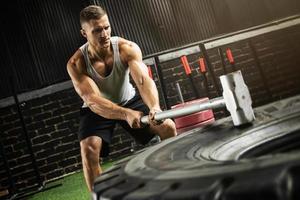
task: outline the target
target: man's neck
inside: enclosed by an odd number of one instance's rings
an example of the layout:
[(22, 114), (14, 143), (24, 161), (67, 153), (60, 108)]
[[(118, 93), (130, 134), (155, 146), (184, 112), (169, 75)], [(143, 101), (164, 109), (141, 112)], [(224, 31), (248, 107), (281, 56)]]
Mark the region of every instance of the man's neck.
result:
[(94, 57), (101, 60), (105, 60), (106, 56), (111, 54), (112, 49), (111, 44), (109, 47), (105, 48), (99, 48), (97, 49), (93, 48), (89, 49), (92, 51), (90, 51), (93, 57)]

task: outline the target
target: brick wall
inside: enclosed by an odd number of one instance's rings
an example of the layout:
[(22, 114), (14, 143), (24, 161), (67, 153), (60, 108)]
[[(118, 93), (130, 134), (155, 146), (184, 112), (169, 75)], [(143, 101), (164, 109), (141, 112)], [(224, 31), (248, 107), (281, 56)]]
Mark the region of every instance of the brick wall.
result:
[[(279, 99), (291, 96), (300, 93), (300, 25), (270, 33), (216, 48), (207, 50), (216, 78), (225, 73), (217, 49), (221, 48), (225, 57), (225, 50), (230, 47), (236, 62), (235, 67), (241, 70), (252, 97), (254, 107)], [(37, 163), (42, 180), (48, 180), (81, 169), (81, 162), (79, 146), (77, 136), (79, 108), (83, 103), (72, 88), (35, 99), (21, 102), (21, 109)], [(34, 185), (36, 181), (31, 159), (17, 111), (15, 106), (0, 108), (0, 120), (1, 140), (4, 152), (16, 186), (19, 189)], [(179, 59), (160, 64), (163, 74), (163, 80), (167, 89), (167, 96), (171, 106), (180, 102), (176, 89), (175, 83), (179, 81), (185, 101), (191, 100), (196, 98), (189, 81), (185, 74)], [(209, 90), (209, 94), (205, 94), (204, 77), (199, 72), (198, 59), (200, 55), (195, 54), (187, 56), (192, 68), (192, 75), (199, 93), (210, 98), (217, 97), (216, 88), (212, 80), (212, 74), (207, 74)], [(113, 139), (112, 150), (110, 158), (116, 158), (128, 153), (137, 146), (132, 139), (122, 129), (117, 128)], [(9, 188), (8, 174), (1, 158), (0, 167), (0, 191)], [(233, 68), (225, 58), (226, 72), (230, 72)], [(158, 85), (157, 78), (153, 71), (156, 83)], [(222, 116), (222, 112), (217, 117)]]
[[(26, 129), (31, 143), (41, 179), (44, 181), (53, 179), (77, 170), (81, 170), (81, 162), (79, 142), (77, 136), (77, 132), (79, 124), (79, 109), (82, 104), (81, 100), (73, 89), (73, 88), (39, 98), (20, 103), (21, 111), (26, 125)], [(17, 111), (17, 107), (15, 105), (0, 109), (1, 131), (1, 141), (4, 148), (3, 150), (12, 174), (12, 178), (17, 189), (23, 190), (27, 187), (35, 185), (38, 181), (25, 137), (21, 122)], [(121, 128), (117, 127), (111, 148), (112, 152), (110, 158), (116, 158), (120, 156), (131, 152), (135, 144), (129, 135), (125, 134)], [(0, 162), (0, 190), (9, 187), (9, 179), (8, 174), (4, 166), (4, 162)]]
[[(80, 168), (80, 163), (79, 146), (76, 133), (78, 125), (78, 110), (77, 108), (80, 104), (79, 98), (75, 95), (73, 90), (67, 90), (40, 98), (21, 103), (21, 109), (25, 122), (28, 135), (32, 144), (32, 147), (36, 161), (42, 180), (48, 180), (76, 170)], [(11, 106), (0, 110), (1, 116), (1, 139), (4, 146), (4, 152), (7, 157), (9, 166), (12, 171), (13, 179), (16, 183), (16, 188), (23, 188), (31, 185), (37, 181), (36, 177), (32, 170), (34, 169), (31, 158), (28, 145), (26, 141), (24, 132), (22, 128), (16, 106)], [(1, 187), (5, 185), (6, 181), (4, 181), (7, 177), (1, 175)], [(5, 170), (1, 166), (1, 173), (5, 174)]]

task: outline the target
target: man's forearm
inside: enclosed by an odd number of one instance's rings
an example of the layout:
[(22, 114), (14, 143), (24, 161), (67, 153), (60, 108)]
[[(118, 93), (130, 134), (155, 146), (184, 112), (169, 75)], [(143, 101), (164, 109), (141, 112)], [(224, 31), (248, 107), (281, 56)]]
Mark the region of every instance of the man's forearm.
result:
[(87, 104), (90, 109), (95, 113), (105, 118), (110, 119), (126, 120), (127, 111), (128, 109), (122, 107), (108, 100), (103, 98), (96, 95), (91, 95), (89, 96), (84, 98), (84, 100)]
[(141, 83), (137, 85), (138, 88), (144, 102), (149, 108), (150, 109), (154, 108), (159, 109), (160, 109), (158, 94), (157, 88), (156, 87), (153, 81), (149, 78), (150, 79), (146, 79)]

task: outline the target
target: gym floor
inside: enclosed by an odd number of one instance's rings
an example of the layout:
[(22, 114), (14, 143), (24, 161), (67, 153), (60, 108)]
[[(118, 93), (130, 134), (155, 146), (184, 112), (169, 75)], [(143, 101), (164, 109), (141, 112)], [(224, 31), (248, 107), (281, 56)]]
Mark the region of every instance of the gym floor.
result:
[[(29, 197), (28, 200), (62, 200), (60, 199), (69, 200), (90, 200), (90, 194), (87, 189), (82, 171), (78, 171), (65, 177), (62, 179), (55, 181), (48, 185), (44, 189), (44, 190)], [(103, 170), (105, 170), (112, 166), (114, 162), (113, 161), (109, 161), (104, 163), (103, 162), (102, 168), (103, 166)], [(58, 186), (52, 188), (48, 190), (46, 189), (52, 186)]]

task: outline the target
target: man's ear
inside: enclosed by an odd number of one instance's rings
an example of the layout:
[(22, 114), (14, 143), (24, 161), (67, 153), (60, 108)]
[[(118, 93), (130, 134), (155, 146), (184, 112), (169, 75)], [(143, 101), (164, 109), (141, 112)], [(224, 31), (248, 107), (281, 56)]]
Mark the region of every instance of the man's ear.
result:
[(81, 29), (80, 31), (82, 36), (86, 38), (87, 37), (86, 33), (84, 29)]

